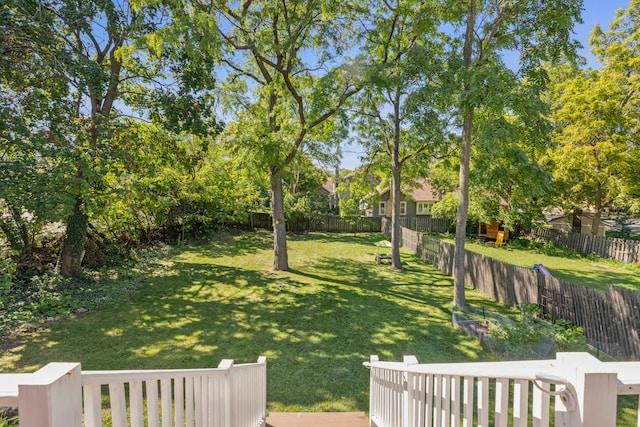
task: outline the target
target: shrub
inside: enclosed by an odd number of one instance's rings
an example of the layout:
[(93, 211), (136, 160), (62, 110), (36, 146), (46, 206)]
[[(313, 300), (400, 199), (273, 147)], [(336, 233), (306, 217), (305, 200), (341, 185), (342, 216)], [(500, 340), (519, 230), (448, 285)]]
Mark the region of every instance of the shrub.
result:
[(493, 353), (507, 359), (549, 358), (557, 351), (569, 351), (584, 350), (586, 346), (586, 339), (582, 328), (573, 325), (565, 320), (551, 321), (543, 317), (540, 308), (535, 304), (520, 304), (520, 322), (500, 322), (494, 319), (489, 320), (489, 333), (484, 342)]
[(18, 417), (16, 414), (17, 410), (10, 408), (0, 408), (0, 427), (9, 427), (13, 426), (18, 425)]
[(16, 270), (16, 266), (14, 262), (9, 259), (0, 259), (0, 310), (4, 309), (6, 304), (5, 303), (6, 299), (9, 295), (13, 286), (13, 278)]
[(159, 246), (139, 249), (130, 264), (111, 267), (104, 267), (99, 271), (85, 271), (83, 278), (73, 279), (66, 279), (54, 273), (44, 273), (32, 276), (24, 283), (13, 283), (12, 275), (4, 272), (12, 269), (11, 263), (0, 263), (0, 285), (0, 337), (10, 334), (24, 324), (44, 324), (47, 320), (79, 311), (90, 310), (108, 303), (124, 300), (143, 282), (146, 271), (167, 268), (156, 261), (162, 257), (171, 249), (167, 246)]

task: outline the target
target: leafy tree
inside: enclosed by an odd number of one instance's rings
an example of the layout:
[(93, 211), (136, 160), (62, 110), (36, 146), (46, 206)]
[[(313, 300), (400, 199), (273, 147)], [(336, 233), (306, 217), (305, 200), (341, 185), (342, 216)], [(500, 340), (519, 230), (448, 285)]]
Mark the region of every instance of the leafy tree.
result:
[[(349, 198), (347, 199), (340, 199), (339, 203), (340, 213), (340, 217), (345, 220), (348, 224), (353, 225), (357, 224), (358, 219), (362, 216), (362, 212), (355, 199)], [(354, 236), (357, 229), (354, 226)]]
[(611, 206), (622, 194), (622, 181), (628, 166), (633, 163), (627, 137), (637, 126), (632, 118), (624, 113), (627, 90), (624, 75), (609, 69), (600, 70), (573, 70), (570, 75), (562, 73), (559, 81), (555, 82), (551, 96), (554, 108), (554, 117), (556, 124), (556, 146), (549, 152), (560, 206), (568, 208), (583, 208), (590, 205), (595, 210), (592, 227), (593, 234), (597, 234), (604, 206)]
[(385, 177), (379, 168), (376, 168), (376, 163), (369, 163), (367, 167), (359, 168), (355, 171), (344, 176), (336, 189), (339, 200), (340, 214), (341, 218), (347, 218), (355, 216), (370, 215), (367, 211), (371, 208), (372, 204), (378, 202), (379, 196), (378, 192), (380, 184)]
[(274, 270), (288, 270), (284, 208), (283, 174), (300, 152), (310, 145), (322, 143), (332, 132), (331, 121), (350, 98), (359, 88), (360, 68), (343, 60), (354, 36), (353, 17), (360, 10), (356, 3), (331, 0), (289, 0), (277, 2), (261, 1), (234, 3), (216, 0), (209, 3), (194, 3), (200, 17), (195, 17), (207, 25), (216, 24), (222, 44), (221, 62), (227, 67), (226, 101), (236, 109), (237, 124), (226, 129), (226, 141), (253, 160), (255, 167), (268, 172), (271, 191), (271, 204), (274, 232)]
[(163, 236), (184, 238), (187, 234), (201, 235), (225, 223), (244, 218), (246, 212), (258, 199), (258, 177), (252, 176), (242, 164), (242, 159), (231, 156), (219, 144), (209, 144), (210, 138), (183, 133), (179, 134), (168, 132), (165, 124), (129, 119), (120, 121), (111, 140), (117, 145), (121, 161), (113, 163), (104, 180), (109, 189), (108, 195), (95, 199), (96, 209), (100, 214), (93, 220), (105, 229), (114, 240), (123, 237), (127, 240), (149, 241)]
[(478, 139), (472, 150), (470, 174), (470, 186), (473, 190), (469, 201), (476, 206), (476, 219), (483, 222), (500, 221), (513, 230), (523, 226), (529, 227), (537, 220), (543, 219), (542, 210), (546, 197), (551, 189), (551, 175), (545, 171), (540, 162), (550, 142), (550, 126), (546, 119), (548, 108), (538, 94), (536, 88), (531, 94), (529, 81), (513, 81), (511, 92), (507, 92), (504, 96), (513, 98), (511, 111), (503, 116), (481, 113), (476, 115), (476, 129), (478, 129)]
[(592, 207), (595, 211), (592, 230), (595, 234), (604, 208), (615, 206), (628, 208), (632, 211), (640, 210), (640, 191), (637, 178), (640, 165), (638, 127), (638, 67), (637, 63), (638, 47), (636, 42), (640, 29), (637, 18), (640, 13), (640, 2), (632, 1), (627, 9), (620, 9), (606, 32), (598, 26), (594, 28), (590, 42), (602, 65), (599, 69), (577, 69), (569, 66), (555, 70), (553, 90), (550, 97), (554, 107), (554, 118), (556, 126), (556, 146), (549, 152), (557, 190), (557, 203), (567, 208), (579, 208)]
[(66, 128), (65, 124), (71, 122), (73, 110), (63, 101), (70, 90), (58, 69), (43, 65), (52, 60), (51, 52), (57, 51), (60, 41), (54, 37), (51, 17), (46, 11), (38, 10), (33, 3), (19, 0), (10, 0), (0, 5), (0, 157), (3, 173), (0, 179), (0, 208), (4, 214), (0, 216), (0, 228), (14, 251), (28, 253), (33, 249), (35, 236), (47, 221), (59, 221), (65, 212), (58, 207), (68, 201), (58, 192), (50, 191), (49, 188), (64, 184), (65, 162), (64, 149), (59, 136)]
[[(452, 69), (459, 70), (452, 78), (453, 82), (459, 84), (459, 101), (457, 106), (462, 124), (459, 182), (460, 202), (456, 227), (456, 242), (454, 268), (454, 305), (458, 307), (467, 306), (464, 291), (464, 248), (469, 201), (470, 162), (473, 142), (487, 134), (477, 129), (476, 115), (486, 113), (501, 120), (513, 107), (512, 103), (518, 100), (511, 96), (504, 96), (513, 93), (510, 83), (514, 82), (514, 73), (530, 83), (533, 94), (540, 94), (547, 80), (543, 66), (544, 61), (553, 61), (565, 55), (572, 55), (576, 46), (570, 41), (571, 30), (575, 21), (580, 19), (581, 0), (497, 1), (469, 0), (465, 3), (455, 2), (449, 8), (455, 28), (464, 27), (464, 33), (455, 32), (454, 36), (458, 42), (453, 44), (451, 65)], [(504, 63), (503, 56), (506, 52), (516, 53), (519, 58), (510, 66), (518, 71), (513, 71)], [(539, 116), (540, 112), (533, 109), (524, 108), (530, 115)], [(495, 126), (500, 124), (495, 121), (488, 121)]]
[[(54, 120), (46, 120), (47, 114), (43, 113), (39, 120), (28, 124), (31, 129), (39, 129), (47, 135), (48, 143), (57, 147), (48, 153), (39, 147), (32, 148), (40, 156), (50, 155), (58, 164), (54, 172), (63, 179), (55, 191), (66, 195), (66, 233), (58, 264), (62, 276), (73, 276), (79, 273), (84, 251), (93, 199), (98, 194), (105, 191), (104, 175), (111, 162), (113, 152), (110, 137), (113, 131), (111, 123), (123, 81), (139, 78), (138, 74), (128, 72), (134, 67), (128, 67), (127, 60), (130, 56), (131, 41), (154, 28), (161, 15), (157, 9), (135, 9), (128, 4), (103, 0), (61, 3), (53, 1), (32, 2), (16, 0), (8, 16), (12, 30), (9, 41), (9, 50), (15, 51), (25, 39), (29, 41), (29, 59), (38, 62), (24, 69), (21, 62), (5, 65), (17, 72), (26, 70), (32, 81), (40, 74), (54, 75), (67, 90), (42, 91), (40, 102), (59, 106), (63, 113)], [(130, 61), (136, 65), (136, 71), (140, 71), (140, 61)], [(33, 87), (42, 87), (35, 83)]]
[(306, 220), (311, 221), (318, 218), (321, 213), (326, 213), (326, 202), (321, 195), (319, 191), (325, 179), (325, 175), (322, 170), (316, 167), (308, 157), (304, 153), (300, 153), (292, 163), (288, 169), (283, 172), (285, 218), (287, 222), (298, 222)]
[(440, 90), (444, 48), (436, 30), (439, 23), (438, 1), (397, 1), (380, 3), (373, 13), (375, 26), (365, 46), (371, 58), (371, 80), (359, 98), (359, 107), (356, 115), (357, 127), (361, 136), (361, 142), (371, 157), (383, 156), (386, 160), (390, 174), (391, 214), (392, 268), (401, 269), (400, 250), (401, 239), (399, 218), (401, 190), (408, 185), (402, 179), (403, 169), (408, 179), (423, 177), (430, 158), (439, 151), (446, 140), (448, 121), (444, 91)]
[(615, 19), (609, 26), (608, 31), (603, 32), (599, 25), (595, 27), (590, 40), (594, 52), (598, 57), (603, 65), (603, 72), (610, 73), (613, 80), (622, 86), (619, 93), (625, 95), (618, 97), (621, 127), (618, 136), (619, 142), (624, 145), (626, 166), (621, 177), (622, 190), (617, 201), (617, 205), (625, 205), (635, 212), (640, 212), (640, 183), (637, 178), (640, 173), (640, 129), (638, 125), (640, 99), (638, 95), (639, 86), (638, 77), (640, 70), (637, 59), (640, 53), (637, 41), (640, 30), (640, 1), (632, 0), (628, 8), (618, 10)]
[[(176, 164), (175, 177), (180, 178), (180, 166), (185, 166), (187, 178), (203, 168), (210, 138), (222, 129), (213, 114), (211, 92), (214, 82), (210, 52), (194, 49), (194, 42), (202, 36), (193, 30), (184, 35), (180, 22), (173, 24), (167, 10), (161, 5), (98, 0), (86, 2), (64, 2), (11, 0), (13, 7), (6, 13), (11, 31), (3, 48), (13, 55), (26, 45), (25, 60), (1, 62), (2, 66), (15, 75), (28, 77), (23, 84), (16, 77), (7, 82), (8, 90), (15, 92), (27, 88), (41, 104), (51, 106), (48, 111), (43, 108), (30, 110), (34, 114), (22, 125), (12, 116), (12, 126), (24, 128), (33, 136), (21, 138), (27, 142), (9, 154), (19, 160), (29, 157), (31, 162), (22, 162), (22, 169), (15, 169), (25, 176), (40, 174), (51, 190), (36, 198), (44, 205), (43, 199), (52, 199), (61, 208), (50, 211), (66, 217), (66, 233), (58, 264), (62, 276), (73, 276), (80, 272), (90, 220), (118, 225), (118, 219), (107, 220), (122, 203), (108, 203), (125, 186), (118, 179), (134, 182), (138, 171), (137, 154), (126, 151), (137, 137), (135, 121), (122, 119), (128, 115), (145, 116), (182, 141), (178, 143), (170, 136), (159, 138), (185, 154)], [(197, 217), (203, 219), (202, 209), (207, 206), (216, 211), (216, 206), (199, 200)], [(133, 211), (133, 218), (153, 216), (149, 211)], [(17, 207), (37, 213), (33, 206), (23, 203)], [(173, 200), (171, 210), (183, 212)], [(153, 151), (147, 164), (158, 158)], [(201, 188), (195, 187), (192, 194), (200, 194)], [(153, 213), (155, 205), (146, 205)], [(167, 215), (166, 220), (177, 216)]]

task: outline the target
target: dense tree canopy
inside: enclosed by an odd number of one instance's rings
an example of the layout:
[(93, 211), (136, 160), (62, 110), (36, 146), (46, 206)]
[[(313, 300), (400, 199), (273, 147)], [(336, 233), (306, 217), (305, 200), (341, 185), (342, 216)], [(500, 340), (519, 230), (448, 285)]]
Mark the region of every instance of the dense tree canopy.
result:
[[(602, 68), (583, 69), (573, 61), (572, 25), (579, 20), (581, 1), (396, 0), (383, 2), (322, 0), (251, 1), (232, 3), (220, 0), (156, 2), (5, 0), (0, 9), (0, 233), (13, 255), (37, 252), (51, 230), (64, 229), (66, 237), (55, 240), (60, 274), (79, 275), (88, 244), (114, 245), (206, 233), (247, 216), (250, 210), (272, 210), (274, 238), (274, 269), (288, 269), (285, 224), (336, 209), (320, 197), (319, 189), (330, 174), (338, 184), (343, 216), (351, 218), (363, 211), (365, 200), (383, 180), (393, 191), (393, 217), (397, 217), (401, 189), (415, 178), (429, 178), (446, 196), (440, 211), (457, 217), (456, 305), (464, 306), (462, 254), (468, 217), (500, 220), (510, 226), (531, 224), (546, 207), (579, 207), (640, 209), (638, 118), (638, 0), (621, 12), (606, 32), (596, 27), (591, 41)], [(340, 144), (356, 139), (366, 150), (366, 165), (346, 177), (339, 171)], [(397, 221), (393, 221), (393, 266), (400, 268)]]
[(227, 145), (233, 147), (235, 152), (251, 159), (253, 165), (269, 175), (274, 236), (274, 270), (288, 270), (284, 204), (283, 175), (298, 155), (311, 144), (326, 142), (335, 118), (344, 104), (360, 87), (361, 70), (345, 54), (356, 34), (355, 17), (362, 10), (357, 3), (329, 0), (288, 0), (283, 2), (256, 1), (233, 4), (223, 1), (213, 1), (206, 4), (194, 2), (196, 16), (203, 15), (216, 26), (221, 45), (219, 60), (227, 75), (224, 88), (228, 105), (235, 112), (236, 120), (225, 135)]
[(553, 90), (550, 96), (556, 130), (555, 144), (549, 155), (551, 161), (549, 167), (555, 178), (555, 203), (568, 209), (592, 209), (594, 213), (592, 231), (597, 234), (599, 222), (605, 208), (621, 208), (638, 212), (638, 186), (637, 173), (640, 168), (638, 121), (638, 81), (639, 71), (637, 39), (639, 32), (637, 18), (640, 11), (640, 2), (632, 1), (628, 9), (620, 10), (607, 32), (598, 27), (594, 29), (591, 40), (594, 52), (602, 63), (602, 67), (595, 69), (578, 69), (574, 67), (559, 67), (554, 70)]

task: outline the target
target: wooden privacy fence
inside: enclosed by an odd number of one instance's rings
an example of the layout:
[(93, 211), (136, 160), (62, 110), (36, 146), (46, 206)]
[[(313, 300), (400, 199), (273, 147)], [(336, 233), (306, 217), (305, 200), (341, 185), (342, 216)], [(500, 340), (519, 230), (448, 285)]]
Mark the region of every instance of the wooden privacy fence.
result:
[(605, 258), (613, 259), (621, 262), (630, 263), (640, 263), (640, 241), (591, 235), (572, 232), (565, 233), (557, 230), (547, 229), (538, 229), (531, 232), (531, 237), (533, 240), (552, 243), (556, 246), (569, 248), (586, 255), (595, 254)]
[[(588, 343), (609, 354), (630, 359), (640, 360), (640, 292), (619, 287), (609, 286), (605, 292), (589, 288), (532, 271), (528, 268), (508, 264), (489, 257), (465, 250), (465, 283), (482, 292), (489, 297), (510, 306), (526, 303), (538, 304), (543, 312), (555, 319), (565, 319), (583, 328)], [(448, 275), (453, 275), (454, 253), (453, 245), (403, 227), (402, 232), (403, 246)], [(390, 233), (390, 221), (383, 221), (383, 231), (389, 239)]]
[[(286, 222), (286, 231), (295, 233), (312, 232), (343, 232), (347, 233), (362, 232), (381, 232), (381, 218), (367, 217), (356, 218), (349, 220), (336, 215), (321, 215), (317, 217), (294, 222)], [(268, 213), (249, 212), (248, 224), (242, 224), (248, 226), (253, 229), (259, 228), (272, 229), (272, 216)]]
[(440, 233), (448, 232), (452, 224), (452, 221), (448, 219), (425, 217), (404, 217), (400, 216), (399, 220), (401, 227), (405, 227), (417, 231)]

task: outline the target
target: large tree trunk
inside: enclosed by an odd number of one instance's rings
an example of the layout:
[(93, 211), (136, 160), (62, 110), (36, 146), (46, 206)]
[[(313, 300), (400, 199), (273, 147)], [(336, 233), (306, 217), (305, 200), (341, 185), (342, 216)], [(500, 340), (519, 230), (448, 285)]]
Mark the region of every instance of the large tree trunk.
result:
[(271, 189), (272, 213), (274, 236), (274, 256), (273, 271), (288, 271), (288, 258), (286, 236), (286, 227), (284, 213), (284, 198), (281, 172), (272, 168), (270, 172)]
[(29, 229), (22, 215), (22, 211), (12, 204), (10, 208), (11, 213), (18, 230), (25, 252), (31, 252), (32, 248), (32, 243), (30, 235)]
[(592, 228), (591, 233), (593, 236), (597, 236), (599, 231), (600, 223), (602, 215), (602, 201), (603, 197), (602, 184), (598, 182), (595, 189), (595, 207), (594, 205), (595, 210), (592, 222)]
[(392, 180), (391, 191), (392, 213), (391, 217), (392, 223), (391, 231), (392, 251), (391, 267), (395, 269), (402, 269), (402, 265), (400, 257), (400, 248), (402, 236), (401, 233), (401, 228), (399, 219), (400, 205), (400, 185), (401, 176), (400, 169), (396, 167), (392, 167)]
[(88, 222), (88, 217), (82, 197), (78, 196), (71, 214), (68, 219), (65, 238), (58, 262), (58, 271), (64, 277), (77, 277), (81, 272), (81, 266), (85, 252), (85, 245), (87, 240)]
[(397, 87), (393, 99), (394, 113), (394, 126), (391, 155), (392, 171), (392, 181), (390, 193), (392, 202), (392, 210), (391, 214), (392, 226), (391, 232), (392, 250), (392, 268), (397, 269), (402, 269), (400, 257), (401, 233), (401, 229), (399, 221), (401, 185), (401, 174), (400, 145), (400, 112), (401, 92)]
[(14, 205), (10, 201), (4, 200), (8, 205), (8, 209), (11, 215), (11, 219), (4, 220), (0, 217), (0, 229), (5, 235), (7, 241), (12, 249), (21, 252), (25, 252), (29, 253), (32, 249), (32, 247), (29, 230), (22, 216), (22, 212)]
[[(466, 224), (468, 215), (470, 155), (474, 113), (474, 109), (470, 104), (462, 105), (463, 119), (463, 124), (460, 159), (459, 185), (460, 197), (456, 228), (456, 234), (454, 256), (454, 306), (462, 309), (466, 308), (465, 284), (464, 280), (465, 276), (465, 252)], [(467, 14), (467, 18), (463, 59), (466, 72), (470, 72), (472, 63), (472, 53), (473, 33), (475, 25), (476, 11), (476, 0), (470, 0)], [(464, 92), (466, 96), (470, 95), (472, 90), (468, 74), (465, 78)]]
[(460, 308), (466, 308), (465, 283), (465, 252), (466, 224), (468, 216), (469, 194), (469, 171), (471, 139), (471, 133), (473, 118), (473, 110), (468, 112), (464, 119), (461, 148), (459, 183), (460, 196), (456, 228), (456, 232), (454, 256), (454, 306)]

